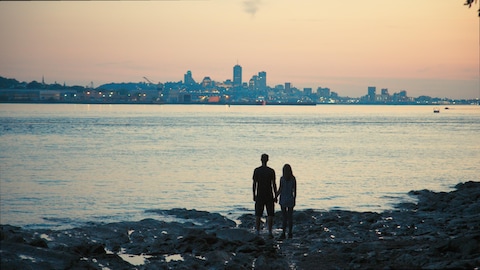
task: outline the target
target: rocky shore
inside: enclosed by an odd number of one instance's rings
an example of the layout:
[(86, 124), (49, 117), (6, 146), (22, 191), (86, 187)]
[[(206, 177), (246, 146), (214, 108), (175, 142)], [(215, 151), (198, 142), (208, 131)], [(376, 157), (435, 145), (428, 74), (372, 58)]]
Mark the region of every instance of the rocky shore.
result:
[[(158, 211), (159, 215), (175, 217), (175, 221), (167, 222), (148, 218), (138, 222), (122, 222), (107, 224), (91, 224), (78, 228), (63, 230), (30, 230), (8, 225), (0, 225), (0, 243), (1, 269), (480, 269), (480, 182), (465, 182), (457, 185), (453, 192), (413, 191), (409, 193), (418, 198), (418, 203), (400, 203), (396, 209), (380, 213), (367, 212), (303, 210), (294, 212), (294, 235), (292, 239), (268, 239), (266, 232), (258, 237), (253, 231), (254, 216), (250, 214), (242, 215), (239, 222), (232, 221), (218, 214), (194, 210), (180, 209)], [(279, 212), (275, 221), (276, 227), (281, 225)], [(277, 228), (276, 237), (281, 234)]]

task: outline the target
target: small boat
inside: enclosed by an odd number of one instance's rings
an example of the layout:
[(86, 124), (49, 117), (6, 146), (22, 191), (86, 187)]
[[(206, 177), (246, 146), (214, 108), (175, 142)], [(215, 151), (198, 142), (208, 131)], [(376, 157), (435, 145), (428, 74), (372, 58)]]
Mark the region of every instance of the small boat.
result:
[(440, 109), (438, 108), (434, 108), (433, 112), (435, 113), (439, 113), (440, 111)]

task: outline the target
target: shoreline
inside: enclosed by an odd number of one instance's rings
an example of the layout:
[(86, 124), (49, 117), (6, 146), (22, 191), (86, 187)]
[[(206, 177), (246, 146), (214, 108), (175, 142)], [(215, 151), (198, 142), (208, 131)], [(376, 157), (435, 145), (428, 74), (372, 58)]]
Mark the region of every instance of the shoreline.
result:
[(202, 105), (225, 106), (316, 106), (333, 105), (362, 106), (432, 106), (441, 107), (445, 106), (446, 107), (441, 109), (449, 110), (449, 106), (479, 106), (480, 103), (474, 102), (428, 103), (406, 102), (396, 102), (383, 103), (379, 102), (371, 103), (366, 102), (350, 103), (334, 103), (300, 102), (268, 102), (264, 104), (257, 102), (146, 102), (138, 101), (140, 102), (117, 101), (107, 102), (100, 101), (96, 102), (88, 101), (83, 102), (61, 101), (36, 101), (32, 100), (24, 101), (17, 101), (7, 100), (9, 101), (0, 100), (0, 104), (60, 104), (94, 105)]
[(279, 240), (281, 223), (281, 213), (276, 213), (274, 228), (275, 239), (269, 239), (265, 230), (260, 236), (256, 236), (253, 229), (254, 219), (253, 213), (241, 215), (239, 224), (217, 213), (183, 209), (158, 210), (158, 214), (174, 216), (180, 220), (168, 222), (152, 219), (145, 219), (137, 222), (93, 223), (80, 227), (62, 230), (42, 229), (28, 229), (0, 224), (0, 239), (1, 269), (60, 269), (77, 268), (106, 269), (148, 269), (152, 268), (209, 269), (309, 269), (321, 267), (327, 269), (420, 269), (458, 268), (465, 269), (475, 269), (480, 267), (480, 182), (471, 182), (456, 184), (454, 191), (447, 192), (435, 192), (427, 190), (412, 191), (408, 194), (417, 197), (417, 203), (399, 202), (396, 209), (380, 213), (339, 210), (324, 211), (312, 210), (294, 211), (294, 239)]

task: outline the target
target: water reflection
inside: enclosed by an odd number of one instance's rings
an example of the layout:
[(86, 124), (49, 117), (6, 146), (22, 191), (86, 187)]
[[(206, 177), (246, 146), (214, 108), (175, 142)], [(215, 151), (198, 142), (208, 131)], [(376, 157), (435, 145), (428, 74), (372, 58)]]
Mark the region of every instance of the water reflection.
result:
[(446, 112), (433, 114), (430, 106), (193, 106), (137, 105), (1, 104), (0, 109), (1, 212), (2, 223), (21, 224), (66, 224), (74, 221), (140, 219), (149, 216), (148, 209), (192, 208), (225, 214), (240, 213), (253, 209), (251, 198), (251, 179), (253, 170), (258, 164), (259, 153), (270, 153), (270, 165), (280, 175), (282, 165), (288, 163), (295, 167), (298, 181), (298, 209), (345, 209), (361, 211), (383, 211), (412, 189), (448, 190), (458, 182), (478, 180), (477, 164), (480, 159), (480, 107), (453, 106)]

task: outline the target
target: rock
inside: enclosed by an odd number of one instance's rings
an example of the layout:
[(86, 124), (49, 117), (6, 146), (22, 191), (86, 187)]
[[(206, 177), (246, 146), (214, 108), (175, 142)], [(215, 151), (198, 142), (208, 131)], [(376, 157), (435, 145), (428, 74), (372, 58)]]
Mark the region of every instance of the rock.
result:
[(254, 234), (247, 231), (243, 229), (235, 228), (229, 228), (227, 229), (221, 229), (216, 232), (216, 236), (224, 240), (231, 241), (250, 242), (254, 240), (256, 236)]
[[(1, 269), (220, 269), (395, 269), (472, 269), (480, 267), (480, 182), (465, 182), (457, 185), (453, 192), (412, 191), (408, 194), (419, 197), (417, 203), (400, 204), (396, 209), (381, 213), (344, 211), (318, 211), (310, 209), (294, 212), (294, 237), (290, 239), (269, 239), (265, 232), (258, 236), (253, 233), (255, 218), (252, 213), (239, 216), (240, 225), (216, 213), (186, 209), (154, 210), (161, 215), (174, 216), (176, 221), (167, 222), (154, 219), (147, 219), (136, 222), (122, 222), (106, 224), (91, 223), (82, 227), (65, 230), (32, 230), (6, 225), (0, 225), (0, 239)], [(279, 237), (281, 222), (281, 212), (275, 215), (275, 234)]]
[(32, 246), (44, 248), (48, 248), (48, 246), (47, 242), (43, 239), (38, 238), (36, 239), (35, 239), (29, 243)]
[(83, 245), (72, 247), (72, 252), (81, 256), (85, 257), (89, 257), (93, 256), (106, 254), (105, 248), (103, 245), (99, 244), (88, 243), (84, 243)]

